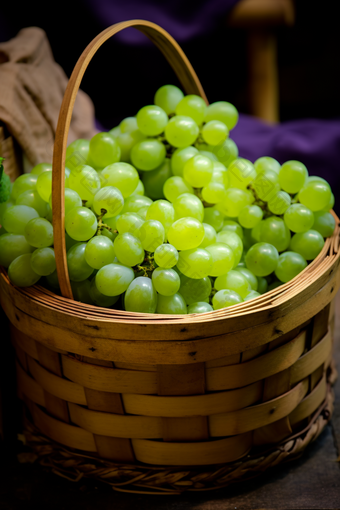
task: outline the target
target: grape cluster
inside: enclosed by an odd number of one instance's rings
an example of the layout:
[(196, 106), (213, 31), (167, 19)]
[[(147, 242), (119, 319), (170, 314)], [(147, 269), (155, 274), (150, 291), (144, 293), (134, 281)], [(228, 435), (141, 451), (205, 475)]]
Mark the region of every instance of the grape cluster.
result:
[[(172, 85), (165, 85), (157, 90), (153, 104), (142, 107), (135, 116), (124, 118), (120, 124), (109, 131), (96, 134), (91, 140), (79, 139), (69, 145), (66, 152), (65, 185), (65, 229), (68, 271), (75, 300), (99, 306), (119, 308), (134, 312), (172, 314), (202, 313), (230, 306), (256, 297), (292, 279), (322, 251), (325, 238), (332, 235), (336, 223), (330, 211), (334, 204), (334, 196), (328, 183), (320, 177), (310, 177), (304, 163), (292, 160), (282, 164), (270, 157), (261, 157), (253, 163), (239, 156), (236, 144), (228, 135), (238, 121), (238, 112), (229, 102), (219, 101), (208, 106), (198, 95), (184, 95), (180, 89)], [(42, 162), (13, 182), (10, 199), (0, 205), (0, 264), (7, 268), (10, 281), (17, 286), (29, 286), (39, 282), (57, 292), (59, 288), (55, 262), (51, 202), (52, 166)]]

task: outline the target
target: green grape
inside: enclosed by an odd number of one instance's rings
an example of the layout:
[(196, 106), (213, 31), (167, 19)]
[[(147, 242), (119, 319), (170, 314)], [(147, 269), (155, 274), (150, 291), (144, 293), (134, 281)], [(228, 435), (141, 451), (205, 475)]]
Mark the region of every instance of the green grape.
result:
[(251, 290), (246, 296), (244, 299), (244, 301), (247, 301), (255, 298), (260, 296), (262, 295), (258, 292), (254, 290)]
[(279, 177), (277, 173), (271, 170), (265, 170), (258, 174), (252, 184), (255, 191), (259, 199), (267, 202), (271, 200), (280, 190)]
[(73, 239), (77, 241), (86, 241), (95, 235), (97, 228), (98, 224), (97, 219), (94, 213), (89, 209), (85, 207), (78, 207), (71, 209), (65, 218), (65, 229), (68, 235)]
[(216, 208), (226, 216), (230, 218), (237, 218), (242, 208), (246, 206), (251, 204), (254, 200), (252, 193), (247, 190), (243, 190), (238, 188), (228, 188), (226, 191), (226, 197), (224, 201), (217, 204)]
[(259, 157), (254, 163), (254, 167), (258, 175), (264, 171), (270, 170), (278, 174), (281, 168), (281, 166), (279, 162), (275, 159), (271, 157)]
[(33, 218), (26, 224), (24, 232), (25, 237), (28, 243), (32, 246), (39, 248), (48, 247), (52, 245), (54, 240), (53, 235), (53, 227), (51, 223), (47, 219), (43, 218)]
[(204, 156), (211, 160), (214, 164), (214, 162), (219, 162), (217, 156), (210, 151), (206, 150), (199, 149), (199, 154)]
[(54, 249), (49, 247), (42, 247), (44, 248), (39, 248), (35, 250), (32, 254), (31, 259), (31, 267), (38, 275), (42, 276), (46, 276), (52, 274), (56, 269), (56, 265)]
[(251, 237), (254, 242), (251, 244), (253, 244), (256, 242), (260, 242), (262, 225), (262, 222), (261, 222), (251, 229)]
[(215, 182), (221, 184), (226, 188), (228, 188), (230, 183), (229, 174), (226, 168), (222, 163), (218, 162), (213, 162), (213, 173), (212, 178), (210, 182)]
[(289, 245), (291, 237), (290, 230), (282, 219), (275, 216), (271, 216), (260, 222), (260, 228), (259, 241), (268, 243), (275, 246), (279, 253), (287, 249)]
[(223, 122), (216, 120), (211, 120), (204, 125), (201, 132), (203, 138), (206, 143), (213, 146), (219, 145), (223, 144), (228, 137), (229, 133), (227, 126)]
[(130, 233), (138, 238), (138, 232), (141, 226), (143, 225), (144, 221), (137, 213), (131, 213), (127, 212), (129, 213), (124, 213), (120, 215), (116, 222), (116, 227), (119, 233), (122, 234), (126, 232)]
[(46, 202), (42, 199), (36, 190), (27, 190), (19, 195), (16, 200), (15, 205), (25, 205), (30, 207), (36, 210), (40, 217), (44, 217), (47, 213), (47, 206)]
[(222, 144), (214, 147), (212, 152), (216, 155), (219, 161), (220, 162), (225, 165), (226, 168), (238, 157), (239, 153), (238, 148), (235, 142), (231, 138), (227, 138), (225, 142)]
[(66, 251), (67, 251), (74, 245), (79, 241), (77, 241), (73, 239), (68, 235), (66, 231), (65, 232), (65, 237)]
[(184, 298), (178, 293), (173, 294), (175, 295), (169, 296), (158, 295), (158, 300), (156, 312), (158, 314), (187, 314), (187, 308)]
[(324, 238), (329, 237), (333, 234), (335, 227), (336, 223), (334, 218), (332, 214), (328, 212), (323, 211), (319, 211), (314, 213), (314, 218), (313, 229), (319, 232)]
[(279, 174), (279, 183), (282, 190), (288, 193), (293, 194), (298, 193), (305, 184), (308, 177), (308, 173), (307, 169), (304, 164), (298, 161), (292, 160), (284, 163), (281, 167)]
[(139, 183), (139, 175), (137, 171), (131, 164), (123, 162), (117, 162), (107, 166), (100, 172), (100, 176), (102, 180), (101, 186), (104, 187), (106, 186), (118, 188), (124, 198), (129, 197), (136, 189)]
[(171, 157), (171, 169), (174, 176), (178, 176), (183, 177), (183, 170), (186, 163), (190, 159), (200, 153), (195, 147), (190, 146), (183, 148), (177, 148), (174, 152)]
[(276, 277), (282, 282), (285, 283), (289, 281), (299, 274), (307, 265), (306, 260), (300, 254), (293, 251), (287, 251), (281, 254), (280, 254), (275, 272)]
[(248, 251), (245, 257), (246, 266), (254, 275), (262, 277), (270, 274), (275, 271), (277, 264), (279, 255), (277, 250), (273, 245), (264, 242), (260, 242), (253, 245)]
[(89, 144), (89, 148), (88, 159), (93, 163), (94, 167), (99, 169), (103, 168), (120, 160), (121, 151), (119, 145), (117, 141), (113, 136), (108, 133), (104, 132), (99, 132), (91, 138)]
[(257, 175), (253, 164), (249, 160), (242, 158), (236, 158), (230, 163), (228, 168), (229, 182), (229, 186), (233, 188), (245, 189), (252, 182), (253, 182)]
[(134, 279), (134, 272), (131, 268), (124, 265), (114, 263), (110, 263), (100, 268), (95, 277), (95, 285), (98, 291), (105, 296), (113, 297), (114, 296), (118, 296), (126, 291), (131, 283)]
[(73, 295), (73, 299), (80, 302), (88, 304), (94, 304), (90, 292), (91, 284), (90, 280), (87, 279), (79, 282), (70, 282)]
[(134, 145), (131, 151), (130, 157), (133, 165), (140, 170), (148, 171), (153, 170), (161, 165), (164, 161), (166, 154), (166, 150), (164, 144), (159, 141), (155, 139), (147, 139), (139, 142)]
[(159, 267), (153, 271), (152, 276), (152, 282), (156, 291), (163, 296), (171, 296), (177, 293), (180, 287), (180, 278), (177, 272), (173, 269), (167, 269)]
[(191, 118), (195, 121), (197, 125), (201, 125), (204, 119), (207, 110), (207, 106), (205, 101), (199, 96), (194, 94), (190, 94), (183, 97), (176, 107), (175, 111), (176, 115), (187, 116)]
[(292, 232), (299, 233), (308, 231), (313, 226), (314, 220), (314, 216), (312, 211), (302, 204), (296, 203), (290, 206), (286, 211), (284, 215), (284, 221), (287, 226)]
[(65, 164), (71, 171), (80, 165), (86, 165), (88, 160), (89, 150), (89, 146), (90, 144), (89, 140), (83, 139), (77, 139), (68, 145), (66, 152), (66, 157)]
[(136, 194), (138, 195), (132, 195), (125, 200), (124, 202), (124, 206), (121, 212), (122, 213), (129, 212), (133, 212), (138, 214), (140, 210), (144, 207), (148, 207), (154, 202), (150, 198), (143, 195)]
[(159, 167), (154, 170), (148, 171), (143, 174), (142, 179), (147, 196), (155, 200), (164, 198), (163, 188), (165, 184), (172, 174), (169, 160), (167, 157)]
[(2, 216), (2, 225), (7, 232), (15, 234), (23, 235), (27, 224), (31, 219), (40, 217), (37, 211), (31, 207), (24, 205), (14, 205), (14, 206), (7, 208), (4, 212)]
[(175, 219), (175, 210), (173, 205), (167, 201), (161, 199), (152, 203), (148, 209), (146, 216), (146, 220), (151, 220), (149, 219), (160, 221), (164, 227), (166, 236), (170, 227)]
[(91, 167), (87, 165), (80, 165), (71, 171), (69, 178), (69, 182), (68, 187), (77, 192), (82, 200), (87, 200), (87, 205), (91, 206), (95, 195), (99, 190), (101, 186), (100, 180), (97, 172)]
[(33, 167), (30, 173), (38, 176), (42, 173), (46, 171), (52, 171), (52, 164), (48, 163), (39, 163)]
[(212, 258), (213, 265), (210, 271), (209, 276), (219, 276), (229, 271), (233, 268), (235, 264), (235, 260), (233, 251), (227, 244), (218, 242), (209, 245), (204, 249), (209, 252)]
[(131, 267), (142, 263), (145, 257), (145, 253), (140, 240), (132, 234), (125, 232), (117, 236), (114, 241), (114, 250), (116, 255), (118, 259), (121, 263)]
[(177, 148), (187, 147), (193, 144), (196, 140), (199, 134), (199, 128), (195, 121), (191, 117), (187, 116), (179, 115), (174, 115), (169, 121), (165, 129), (165, 137), (169, 144)]
[(238, 112), (236, 108), (231, 103), (223, 101), (219, 101), (210, 104), (207, 108), (204, 121), (208, 122), (212, 120), (218, 120), (224, 123), (227, 127), (229, 131), (233, 129), (236, 125), (238, 121)]
[(21, 235), (9, 233), (5, 233), (0, 236), (0, 265), (6, 268), (9, 266), (14, 259), (21, 255), (27, 254), (31, 253), (32, 249), (31, 245), (27, 241), (24, 235)]
[(275, 215), (281, 215), (285, 213), (288, 208), (291, 204), (291, 198), (289, 194), (283, 191), (278, 191), (277, 193), (272, 196), (268, 202), (268, 209)]
[(258, 287), (257, 291), (261, 294), (263, 294), (266, 292), (267, 292), (268, 287), (268, 283), (266, 279), (263, 277), (259, 277), (259, 276), (257, 277), (258, 283)]
[(256, 276), (248, 269), (246, 267), (240, 266), (242, 267), (238, 266), (235, 269), (235, 271), (237, 271), (241, 273), (247, 280), (250, 286), (253, 291), (257, 291), (258, 289), (258, 280)]
[(33, 285), (37, 283), (41, 276), (33, 270), (31, 266), (31, 260), (32, 254), (27, 253), (18, 256), (11, 262), (8, 268), (8, 275), (11, 282), (15, 285), (20, 287), (24, 287)]
[(217, 235), (217, 242), (226, 244), (232, 249), (234, 256), (234, 269), (238, 265), (241, 259), (243, 251), (243, 243), (240, 237), (234, 232), (227, 230), (221, 230)]
[[(16, 204), (14, 201), (8, 200), (5, 202), (0, 202), (0, 225), (2, 222), (2, 218), (5, 211)], [(20, 205), (28, 205), (26, 204), (17, 204)]]
[(213, 311), (213, 307), (208, 303), (204, 302), (195, 302), (188, 306), (188, 310), (187, 313), (189, 314), (206, 313), (210, 311)]
[(255, 205), (248, 205), (241, 209), (238, 218), (239, 223), (242, 227), (250, 229), (256, 226), (262, 220), (263, 216), (263, 211), (259, 206)]
[(199, 246), (201, 248), (206, 248), (206, 247), (215, 243), (217, 234), (215, 230), (210, 224), (204, 223), (203, 222), (204, 232), (204, 236), (202, 241)]
[[(75, 191), (69, 188), (65, 188), (65, 193), (64, 197), (65, 199), (64, 205), (65, 209), (65, 216), (66, 216), (68, 212), (72, 209), (76, 207), (81, 207), (82, 205), (82, 201), (78, 193)], [(52, 203), (50, 203), (51, 208), (52, 207)]]
[(308, 231), (300, 233), (293, 235), (290, 245), (290, 249), (295, 252), (299, 254), (308, 261), (315, 259), (322, 249), (324, 245), (324, 240), (322, 236), (318, 231), (314, 230), (308, 230)]
[(180, 274), (180, 279), (181, 283), (179, 291), (181, 295), (185, 300), (187, 305), (189, 305), (198, 301), (204, 301), (208, 299), (210, 295), (212, 287), (210, 278), (207, 276), (203, 278), (199, 279), (193, 279), (188, 277), (183, 274)]
[(329, 184), (319, 181), (308, 182), (303, 186), (299, 192), (298, 197), (299, 201), (313, 212), (323, 210), (328, 204), (331, 198), (331, 190)]
[(85, 255), (85, 251), (87, 243), (83, 242), (77, 242), (68, 250), (67, 255), (67, 263), (68, 267), (69, 277), (71, 281), (81, 281), (87, 279), (93, 273), (94, 269), (86, 263)]
[(211, 254), (207, 250), (200, 248), (196, 248), (194, 249), (184, 250), (179, 253), (179, 259), (177, 265), (177, 267), (184, 275), (194, 279), (200, 279), (210, 275), (213, 265), (213, 260)]
[(119, 129), (120, 133), (129, 133), (138, 129), (137, 117), (133, 116), (132, 116), (124, 118), (119, 125)]
[(155, 220), (148, 220), (141, 224), (134, 235), (139, 238), (142, 244), (144, 250), (150, 252), (154, 252), (158, 246), (162, 245), (165, 239), (165, 231), (163, 225), (159, 221)]
[(99, 269), (108, 264), (112, 263), (115, 256), (114, 246), (112, 241), (106, 237), (102, 236), (96, 236), (90, 239), (86, 245), (85, 252), (85, 259), (89, 266), (95, 269)]
[(243, 300), (241, 296), (236, 292), (232, 290), (227, 289), (223, 289), (221, 290), (220, 290), (214, 295), (213, 300), (213, 309), (216, 310), (234, 305), (243, 302)]
[(157, 305), (157, 293), (154, 287), (151, 279), (147, 277), (136, 277), (130, 284), (126, 291), (124, 301), (125, 309), (128, 311), (146, 313), (155, 313)]
[(185, 193), (193, 194), (194, 192), (193, 187), (188, 183), (180, 176), (175, 175), (169, 177), (165, 182), (163, 186), (163, 192), (165, 197), (168, 201), (173, 202), (181, 195)]
[(201, 222), (196, 219), (192, 217), (182, 217), (173, 223), (170, 227), (168, 231), (167, 236), (169, 243), (174, 246), (178, 250), (190, 250), (199, 246), (203, 240), (204, 236), (204, 228)]
[(282, 285), (282, 282), (277, 280), (275, 281), (274, 281), (270, 284), (268, 286), (268, 291), (269, 293), (272, 289), (273, 290)]
[(159, 267), (166, 268), (171, 268), (177, 265), (179, 257), (178, 251), (176, 249), (173, 245), (164, 243), (158, 246), (154, 253), (154, 259), (156, 263)]
[(242, 241), (244, 235), (243, 230), (240, 224), (237, 222), (233, 220), (226, 219), (223, 221), (223, 225), (221, 230), (227, 230), (236, 233), (240, 238)]
[(217, 232), (218, 232), (222, 229), (223, 225), (224, 215), (218, 210), (214, 207), (205, 207), (204, 210), (204, 215), (203, 222), (208, 224), (212, 226), (215, 230)]
[(200, 155), (194, 156), (185, 163), (183, 170), (183, 177), (191, 186), (195, 187), (200, 188), (207, 185), (210, 181), (212, 177), (213, 173), (213, 165), (212, 161), (208, 158), (204, 156)]
[(89, 291), (89, 295), (93, 303), (98, 306), (103, 307), (109, 308), (113, 306), (117, 301), (119, 299), (119, 295), (115, 296), (107, 296), (101, 293), (98, 289), (96, 285), (96, 278), (93, 278), (90, 283)]
[(173, 207), (175, 215), (175, 219), (177, 220), (184, 217), (190, 217), (194, 218), (202, 223), (204, 216), (204, 207), (200, 199), (195, 195), (188, 193), (184, 193), (181, 195), (179, 195), (173, 203)]
[(16, 201), (20, 194), (26, 191), (35, 191), (36, 187), (38, 176), (34, 174), (29, 173), (27, 174), (23, 174), (16, 178), (13, 184), (11, 192), (11, 200)]
[(36, 183), (36, 189), (42, 199), (46, 202), (48, 202), (52, 191), (52, 171), (48, 170), (45, 170), (47, 171), (41, 173), (38, 177)]
[(144, 134), (148, 136), (154, 137), (162, 133), (164, 129), (168, 122), (168, 117), (165, 111), (160, 107), (156, 105), (149, 105), (141, 108), (138, 112), (136, 117), (139, 130)]
[(250, 284), (248, 280), (243, 274), (238, 271), (232, 270), (226, 270), (229, 272), (222, 273), (216, 278), (214, 286), (217, 291), (223, 290), (224, 289), (228, 289), (236, 292), (240, 295), (242, 299), (248, 294), (251, 289)]
[(164, 85), (157, 90), (154, 97), (154, 103), (165, 111), (167, 115), (174, 114), (177, 106), (184, 96), (183, 92), (177, 87), (173, 85)]
[(142, 134), (140, 130), (137, 129), (131, 132), (119, 133), (116, 139), (121, 151), (120, 162), (131, 163), (131, 151), (134, 146), (139, 142), (146, 139), (146, 135)]
[(96, 214), (99, 215), (103, 214), (103, 210), (106, 217), (113, 217), (117, 215), (122, 211), (124, 204), (124, 199), (122, 194), (118, 188), (111, 186), (106, 186), (97, 191), (97, 192), (94, 196), (92, 206)]
[(207, 185), (202, 188), (201, 192), (203, 200), (208, 203), (212, 204), (216, 204), (221, 202), (225, 200), (226, 196), (226, 190), (224, 184), (217, 182), (215, 182), (211, 180)]

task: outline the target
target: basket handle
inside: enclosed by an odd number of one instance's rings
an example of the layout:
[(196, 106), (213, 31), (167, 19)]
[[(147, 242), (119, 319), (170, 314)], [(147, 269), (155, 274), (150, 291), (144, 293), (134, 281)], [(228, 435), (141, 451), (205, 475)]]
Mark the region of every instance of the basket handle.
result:
[(187, 94), (194, 94), (199, 95), (208, 103), (206, 96), (199, 80), (189, 61), (175, 40), (164, 30), (156, 24), (143, 20), (131, 20), (112, 25), (96, 36), (83, 52), (77, 62), (67, 85), (61, 106), (56, 131), (53, 154), (52, 191), (52, 203), (54, 234), (54, 245), (56, 261), (56, 266), (61, 293), (66, 298), (73, 299), (67, 265), (64, 226), (64, 216), (65, 162), (68, 134), (75, 100), (83, 76), (92, 58), (104, 42), (112, 36), (126, 28), (133, 27), (145, 34), (161, 51), (173, 69)]

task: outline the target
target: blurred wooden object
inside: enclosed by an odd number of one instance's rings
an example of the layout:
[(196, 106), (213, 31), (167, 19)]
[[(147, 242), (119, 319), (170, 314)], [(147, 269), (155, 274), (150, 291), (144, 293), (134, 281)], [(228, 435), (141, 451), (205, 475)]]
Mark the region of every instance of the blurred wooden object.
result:
[(294, 0), (240, 0), (232, 10), (227, 18), (227, 27), (246, 30), (247, 36), (248, 95), (249, 111), (253, 115), (271, 123), (279, 122), (279, 96), (277, 50), (277, 37), (276, 32), (279, 27), (288, 27), (294, 25), (295, 18)]
[(10, 136), (5, 126), (0, 122), (0, 156), (5, 158), (3, 164), (5, 173), (9, 175), (12, 182), (23, 172), (22, 163), (22, 155), (21, 150), (18, 145), (14, 138)]

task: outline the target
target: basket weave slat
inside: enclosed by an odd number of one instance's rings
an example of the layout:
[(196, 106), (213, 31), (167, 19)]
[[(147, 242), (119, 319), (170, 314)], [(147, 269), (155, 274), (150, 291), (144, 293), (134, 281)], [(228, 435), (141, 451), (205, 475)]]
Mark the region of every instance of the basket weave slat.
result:
[(199, 94), (206, 99), (195, 73), (175, 41), (156, 25), (138, 19), (111, 27), (98, 36), (87, 48), (74, 69), (61, 109), (54, 152), (52, 197), (57, 266), (63, 296), (59, 296), (42, 287), (18, 288), (11, 284), (5, 270), (0, 268), (0, 294), (1, 304), (11, 323), (11, 337), (16, 353), (18, 396), (24, 401), (26, 442), (35, 449), (40, 460), (62, 476), (77, 480), (84, 476), (90, 476), (109, 483), (117, 490), (144, 492), (160, 491), (177, 494), (187, 490), (210, 490), (257, 474), (279, 463), (296, 457), (320, 434), (332, 414), (332, 385), (336, 379), (332, 358), (332, 343), (334, 328), (334, 298), (340, 285), (339, 220), (335, 214), (336, 226), (333, 236), (326, 240), (323, 250), (296, 278), (255, 299), (229, 308), (198, 315), (181, 316), (142, 314), (87, 305), (72, 300), (65, 259), (62, 197), (67, 134), (75, 97), (85, 70), (96, 51), (110, 36), (127, 27), (136, 26), (156, 43), (175, 70), (186, 92)]

